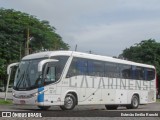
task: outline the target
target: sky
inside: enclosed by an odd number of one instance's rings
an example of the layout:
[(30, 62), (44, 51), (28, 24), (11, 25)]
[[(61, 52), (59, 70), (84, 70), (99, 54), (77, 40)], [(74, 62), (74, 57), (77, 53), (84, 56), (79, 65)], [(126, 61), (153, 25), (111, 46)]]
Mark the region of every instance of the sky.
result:
[(122, 53), (124, 49), (134, 45), (135, 43), (139, 43), (143, 40), (154, 39), (158, 42), (160, 42), (160, 0), (0, 0), (0, 7), (8, 9), (13, 9), (27, 13), (36, 17), (41, 20), (46, 20), (50, 22), (50, 25), (55, 27), (58, 34), (62, 37), (64, 42), (68, 43), (70, 47), (70, 50), (74, 50), (77, 43), (77, 51), (83, 52), (87, 52), (92, 51), (92, 53), (97, 54), (109, 56), (117, 56)]

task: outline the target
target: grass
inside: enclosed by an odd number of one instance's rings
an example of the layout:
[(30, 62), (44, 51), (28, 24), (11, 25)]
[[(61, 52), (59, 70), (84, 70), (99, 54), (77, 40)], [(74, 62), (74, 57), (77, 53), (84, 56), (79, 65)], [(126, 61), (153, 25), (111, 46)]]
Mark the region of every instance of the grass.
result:
[(12, 100), (7, 100), (5, 101), (4, 99), (0, 99), (0, 105), (7, 105), (12, 104)]
[(160, 99), (157, 99), (156, 102), (160, 102)]

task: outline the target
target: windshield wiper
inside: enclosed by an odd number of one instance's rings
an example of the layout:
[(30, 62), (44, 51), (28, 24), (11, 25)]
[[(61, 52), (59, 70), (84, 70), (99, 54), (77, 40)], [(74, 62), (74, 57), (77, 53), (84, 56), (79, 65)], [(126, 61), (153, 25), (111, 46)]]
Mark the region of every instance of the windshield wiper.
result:
[(24, 72), (20, 78), (19, 79), (17, 83), (16, 88), (18, 88), (21, 84), (24, 79), (25, 74), (25, 70)]
[(30, 78), (28, 73), (27, 71), (26, 78), (28, 82), (27, 81), (29, 87), (30, 85), (31, 87), (31, 83)]
[[(29, 65), (27, 67), (26, 71), (24, 71), (22, 79), (19, 83), (18, 85), (17, 83), (17, 87), (19, 87), (21, 84), (22, 83), (23, 85), (23, 89), (27, 89), (26, 86), (26, 84), (28, 84), (28, 87), (31, 86), (30, 78), (28, 73), (29, 71), (30, 62)], [(23, 81), (23, 83), (22, 82)], [(26, 82), (27, 82), (27, 83), (26, 83)]]
[(15, 78), (18, 78), (20, 72), (20, 68), (18, 68), (17, 73), (17, 77)]

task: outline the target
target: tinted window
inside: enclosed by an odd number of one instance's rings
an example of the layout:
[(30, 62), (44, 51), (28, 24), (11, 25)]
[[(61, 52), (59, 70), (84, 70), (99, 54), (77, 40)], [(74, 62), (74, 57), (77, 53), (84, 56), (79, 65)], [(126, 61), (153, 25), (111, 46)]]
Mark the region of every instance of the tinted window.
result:
[[(55, 65), (56, 69), (56, 79), (57, 81), (60, 77), (64, 68), (67, 61), (69, 57), (67, 56), (54, 56), (50, 58), (55, 59), (59, 60), (60, 61), (56, 62), (56, 67)], [(51, 64), (53, 63), (49, 63), (49, 65), (53, 66)]]
[(87, 60), (82, 58), (73, 58), (73, 59), (69, 68), (69, 70), (67, 74), (67, 77), (70, 77), (78, 75), (86, 75), (87, 73), (87, 69), (88, 63), (87, 65)]
[(132, 66), (132, 79), (140, 80), (144, 80), (147, 79), (147, 72), (145, 72), (145, 68), (143, 67), (136, 66)]
[(147, 80), (151, 80), (155, 79), (155, 70), (153, 69), (146, 69), (147, 73)]
[(155, 77), (155, 70), (153, 69), (143, 68), (145, 67), (134, 66), (123, 64), (108, 62), (101, 61), (88, 59), (78, 58), (73, 58), (73, 59), (69, 68), (69, 70), (67, 74), (68, 77), (79, 75), (99, 76), (105, 77), (118, 78), (127, 79), (144, 80), (153, 80)]
[(87, 68), (88, 64), (87, 66), (87, 60), (85, 59), (78, 59), (77, 57), (76, 65), (76, 69), (78, 74), (80, 75), (85, 74), (86, 76), (87, 72)]
[(115, 78), (119, 77), (119, 68), (117, 63), (106, 62), (105, 65), (105, 77), (111, 77)]
[(75, 59), (73, 59), (71, 63), (68, 71), (67, 76), (68, 77), (76, 76), (77, 75), (76, 64), (77, 60)]
[(92, 60), (88, 60), (88, 74), (92, 76), (102, 76), (103, 78), (104, 74), (104, 62), (100, 61)]
[(56, 68), (52, 66), (53, 67), (48, 67), (47, 70), (45, 82), (55, 82), (56, 80)]
[(135, 77), (136, 75), (135, 79), (141, 80), (145, 79), (144, 74), (145, 76), (144, 72), (144, 68), (142, 67), (136, 67), (136, 70)]
[(120, 64), (119, 66), (120, 68), (120, 77), (124, 79), (131, 79), (131, 66), (129, 65)]

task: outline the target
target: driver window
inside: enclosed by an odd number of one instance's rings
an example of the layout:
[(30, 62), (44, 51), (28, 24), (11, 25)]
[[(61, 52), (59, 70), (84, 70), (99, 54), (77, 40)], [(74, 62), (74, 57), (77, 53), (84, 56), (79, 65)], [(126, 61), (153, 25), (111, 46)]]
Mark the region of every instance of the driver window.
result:
[(56, 80), (56, 76), (55, 75), (56, 71), (55, 67), (48, 67), (47, 69), (46, 80), (44, 81), (49, 82), (55, 82)]

